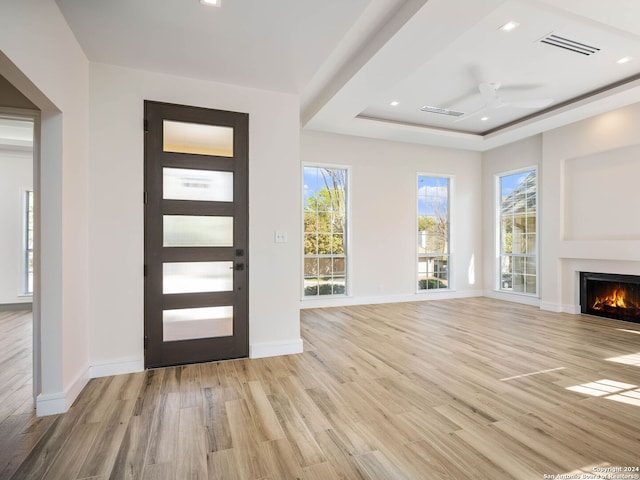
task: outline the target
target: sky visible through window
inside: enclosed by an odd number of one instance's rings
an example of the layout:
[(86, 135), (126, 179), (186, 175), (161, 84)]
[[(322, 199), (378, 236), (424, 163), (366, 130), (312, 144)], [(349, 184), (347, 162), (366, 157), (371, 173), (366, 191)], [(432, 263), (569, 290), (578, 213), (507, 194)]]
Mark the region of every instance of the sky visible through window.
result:
[(448, 195), (448, 178), (420, 176), (418, 180), (418, 214), (421, 216), (434, 216), (440, 213), (436, 211), (439, 205), (441, 207), (447, 203)]
[(311, 168), (307, 167), (303, 169), (303, 189), (304, 201), (306, 205), (307, 199), (316, 195), (321, 189), (326, 187), (325, 181), (321, 173), (322, 168), (317, 168), (313, 167)]
[(519, 172), (514, 174), (508, 175), (501, 177), (501, 193), (502, 199), (512, 194), (514, 190), (520, 186), (531, 172), (530, 170), (525, 172)]

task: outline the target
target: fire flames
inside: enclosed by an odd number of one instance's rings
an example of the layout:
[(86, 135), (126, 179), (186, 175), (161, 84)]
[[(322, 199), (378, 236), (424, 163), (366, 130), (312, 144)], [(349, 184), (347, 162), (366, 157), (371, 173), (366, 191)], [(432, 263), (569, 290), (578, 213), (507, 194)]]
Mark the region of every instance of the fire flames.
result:
[(625, 297), (625, 290), (621, 288), (615, 288), (613, 292), (606, 296), (602, 297), (596, 297), (595, 301), (592, 308), (596, 310), (601, 310), (606, 307), (622, 308), (624, 309), (632, 307), (627, 304)]

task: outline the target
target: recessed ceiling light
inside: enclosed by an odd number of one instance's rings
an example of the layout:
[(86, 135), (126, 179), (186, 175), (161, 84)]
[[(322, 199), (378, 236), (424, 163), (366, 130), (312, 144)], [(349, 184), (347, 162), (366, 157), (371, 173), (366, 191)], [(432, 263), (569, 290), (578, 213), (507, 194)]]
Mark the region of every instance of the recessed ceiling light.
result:
[(489, 120), (489, 117), (487, 116), (485, 116), (479, 119), (482, 121), (485, 121)]
[(625, 56), (616, 61), (616, 63), (621, 64), (623, 64), (629, 62), (631, 59), (631, 57), (627, 56)]
[(221, 1), (223, 0), (200, 0), (200, 3), (204, 5), (220, 7), (221, 5)]
[(391, 101), (390, 104), (390, 106), (395, 106), (399, 105), (399, 102), (394, 100), (395, 101)]
[(513, 30), (519, 26), (519, 23), (518, 23), (514, 21), (510, 21), (500, 27), (500, 30), (507, 32), (509, 32)]

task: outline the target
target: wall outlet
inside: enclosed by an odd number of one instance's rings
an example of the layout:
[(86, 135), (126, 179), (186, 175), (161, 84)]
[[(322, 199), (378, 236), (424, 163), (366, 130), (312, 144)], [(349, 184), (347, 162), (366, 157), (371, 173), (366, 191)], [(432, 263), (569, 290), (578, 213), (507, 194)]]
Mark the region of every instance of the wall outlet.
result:
[(274, 239), (275, 243), (287, 243), (288, 240), (286, 232), (278, 231), (276, 231), (274, 235)]

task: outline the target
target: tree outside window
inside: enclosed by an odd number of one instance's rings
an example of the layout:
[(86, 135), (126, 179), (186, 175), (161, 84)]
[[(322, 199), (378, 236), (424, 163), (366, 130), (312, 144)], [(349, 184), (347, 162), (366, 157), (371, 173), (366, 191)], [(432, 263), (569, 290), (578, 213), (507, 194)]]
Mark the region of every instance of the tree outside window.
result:
[(347, 277), (346, 264), (346, 208), (347, 194), (346, 189), (347, 169), (308, 166), (304, 168), (304, 202), (303, 206), (304, 218), (304, 297), (345, 294)]

